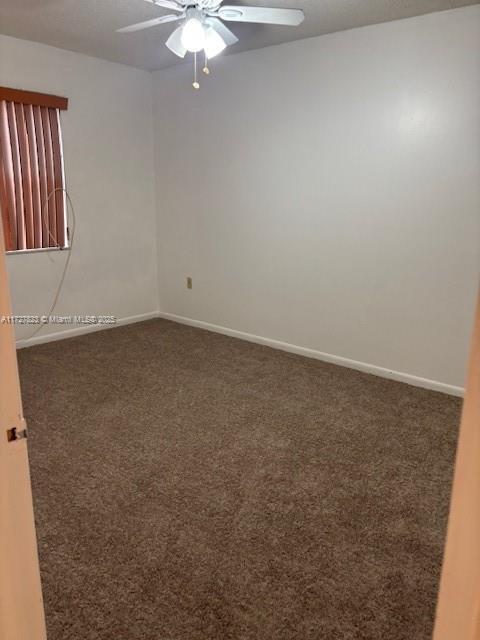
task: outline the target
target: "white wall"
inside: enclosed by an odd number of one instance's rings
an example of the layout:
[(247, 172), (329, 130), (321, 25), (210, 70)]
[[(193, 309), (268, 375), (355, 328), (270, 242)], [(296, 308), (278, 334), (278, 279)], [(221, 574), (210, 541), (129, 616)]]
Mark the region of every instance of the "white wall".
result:
[[(152, 124), (152, 100), (151, 73), (31, 42), (0, 36), (0, 85), (66, 96), (70, 99), (69, 110), (62, 113), (65, 166), (67, 186), (76, 210), (77, 225), (71, 261), (56, 314), (113, 315), (121, 319), (155, 312), (157, 308), (156, 250)], [(50, 252), (12, 255), (8, 258), (14, 313), (43, 315), (49, 311), (67, 253)], [(44, 328), (40, 336), (73, 328), (55, 325)], [(33, 328), (20, 327), (17, 333), (19, 337), (29, 337)]]
[[(162, 311), (227, 327), (455, 386), (462, 386), (480, 267), (480, 7), (476, 6), (305, 40), (228, 57), (213, 63), (213, 73), (196, 93), (191, 89), (191, 69), (188, 65), (154, 73), (159, 249), (160, 304)], [(185, 276), (193, 276), (193, 291), (186, 290)]]

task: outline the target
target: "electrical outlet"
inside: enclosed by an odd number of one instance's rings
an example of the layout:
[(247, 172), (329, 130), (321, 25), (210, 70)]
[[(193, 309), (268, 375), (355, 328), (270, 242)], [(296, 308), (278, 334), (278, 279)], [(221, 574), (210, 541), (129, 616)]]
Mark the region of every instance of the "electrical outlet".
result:
[(186, 281), (187, 283), (187, 289), (191, 289), (190, 290), (193, 288), (193, 284), (192, 277), (187, 277)]

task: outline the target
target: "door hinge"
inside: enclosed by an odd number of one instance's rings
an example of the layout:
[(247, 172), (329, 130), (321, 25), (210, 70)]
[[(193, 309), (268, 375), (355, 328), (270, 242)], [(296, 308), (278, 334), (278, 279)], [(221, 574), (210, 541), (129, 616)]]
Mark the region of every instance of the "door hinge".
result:
[(12, 442), (27, 438), (27, 429), (19, 430), (15, 427), (7, 430), (7, 440), (8, 442)]

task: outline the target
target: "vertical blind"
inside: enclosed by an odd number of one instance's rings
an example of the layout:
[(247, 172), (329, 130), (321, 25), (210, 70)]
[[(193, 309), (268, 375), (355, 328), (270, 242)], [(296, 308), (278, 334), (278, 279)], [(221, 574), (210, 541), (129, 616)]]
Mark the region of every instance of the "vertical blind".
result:
[(66, 108), (66, 99), (29, 92), (19, 91), (0, 87), (0, 202), (6, 247), (6, 251), (26, 250), (66, 246), (66, 234), (64, 182), (60, 120), (60, 108)]

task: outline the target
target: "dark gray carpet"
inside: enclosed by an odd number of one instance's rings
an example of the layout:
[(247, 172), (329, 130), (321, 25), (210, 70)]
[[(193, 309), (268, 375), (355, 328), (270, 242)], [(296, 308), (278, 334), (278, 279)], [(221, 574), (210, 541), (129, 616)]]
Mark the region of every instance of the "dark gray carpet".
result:
[(24, 407), (30, 430), (29, 445), (49, 640), (428, 640), (431, 635), (460, 409), (460, 400), (159, 319), (19, 351)]

